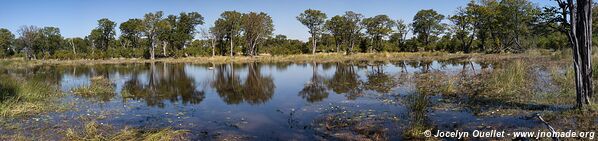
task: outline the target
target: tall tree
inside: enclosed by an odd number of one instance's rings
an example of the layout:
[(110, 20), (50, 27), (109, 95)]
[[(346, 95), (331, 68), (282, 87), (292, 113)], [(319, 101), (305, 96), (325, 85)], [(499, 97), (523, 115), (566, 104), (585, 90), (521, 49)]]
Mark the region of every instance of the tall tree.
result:
[(257, 55), (257, 44), (265, 38), (271, 36), (274, 29), (274, 26), (271, 17), (265, 13), (261, 12), (260, 13), (250, 12), (251, 13), (243, 14), (242, 19), (241, 25), (247, 45), (246, 50), (247, 48), (247, 54), (251, 56)]
[(99, 39), (99, 43), (98, 48), (102, 50), (106, 50), (108, 47), (110, 41), (114, 40), (115, 33), (115, 29), (116, 23), (108, 19), (104, 18), (99, 20), (98, 21), (98, 27), (95, 28), (101, 33)]
[(444, 18), (444, 15), (442, 15), (431, 9), (428, 10), (421, 10), (414, 16), (413, 21), (413, 32), (418, 35), (417, 36), (420, 41), (426, 46), (430, 45), (431, 41), (431, 37), (435, 37), (440, 34), (443, 30), (443, 26), (442, 26), (441, 22)]
[(144, 35), (146, 36), (150, 43), (150, 56), (152, 60), (155, 59), (155, 47), (156, 49), (158, 42), (159, 44), (158, 37), (158, 32), (159, 28), (158, 24), (162, 21), (163, 12), (162, 11), (158, 11), (154, 13), (148, 13), (144, 15), (143, 24), (144, 22), (144, 30), (145, 28)]
[(452, 16), (449, 18), (454, 25), (455, 36), (460, 42), (461, 46), (461, 50), (466, 53), (470, 53), (472, 43), (475, 36), (474, 20), (471, 15), (471, 11), (466, 10), (468, 9), (459, 8), (457, 12), (454, 16)]
[(366, 33), (369, 34), (372, 39), (373, 43), (373, 48), (369, 48), (369, 52), (373, 51), (372, 50), (372, 49), (376, 49), (376, 51), (383, 51), (382, 40), (383, 38), (387, 36), (392, 32), (392, 28), (394, 25), (394, 21), (391, 19), (386, 15), (379, 15), (372, 17), (363, 19), (362, 23), (366, 29)]
[(9, 30), (4, 28), (0, 28), (0, 56), (5, 56), (9, 55), (9, 52), (11, 52), (14, 41), (15, 37)]
[(39, 28), (35, 26), (21, 26), (19, 30), (18, 29), (19, 36), (20, 34), (19, 40), (23, 46), (22, 45), (21, 51), (25, 52), (26, 54), (26, 58), (30, 59), (29, 60), (33, 59), (37, 59), (35, 55), (37, 50), (36, 48), (40, 45), (36, 41), (42, 36), (39, 34), (40, 28)]
[(407, 48), (406, 50), (405, 45), (407, 34), (409, 30), (408, 25), (402, 20), (396, 20), (395, 23), (396, 31), (390, 36), (390, 40), (395, 43), (396, 43), (399, 48), (400, 51), (407, 51)]
[(139, 48), (141, 37), (144, 30), (143, 21), (140, 19), (130, 19), (120, 24), (121, 36), (121, 41), (123, 45), (123, 46), (128, 47)]
[(200, 14), (197, 12), (191, 12), (189, 13), (183, 12), (181, 13), (180, 13), (175, 24), (173, 24), (174, 32), (175, 34), (174, 38), (176, 41), (173, 45), (179, 50), (184, 48), (190, 43), (194, 36), (197, 32), (196, 27), (199, 25), (203, 25), (204, 23), (204, 17)]
[(239, 36), (241, 28), (241, 20), (242, 14), (236, 11), (226, 11), (221, 14), (219, 19), (215, 21), (215, 27), (216, 27), (222, 31), (229, 42), (230, 44), (230, 56), (233, 57), (234, 55), (234, 39), (238, 36)]
[(328, 31), (334, 38), (335, 42), (336, 52), (340, 52), (341, 51), (340, 47), (344, 40), (345, 40), (345, 36), (347, 35), (346, 25), (348, 25), (346, 20), (345, 17), (337, 15), (337, 16), (332, 17), (331, 19), (326, 21), (325, 26), (325, 27)]
[(56, 27), (45, 27), (40, 30), (41, 36), (41, 44), (40, 48), (42, 52), (45, 55), (43, 56), (44, 58), (46, 54), (49, 55), (55, 54), (54, 53), (55, 51), (61, 47), (61, 43), (63, 42), (63, 38), (60, 33), (60, 29)]
[(156, 33), (157, 31), (158, 44), (161, 44), (162, 48), (162, 54), (163, 58), (168, 56), (167, 52), (167, 48), (170, 46), (178, 46), (174, 44), (180, 43), (182, 36), (176, 32), (175, 28), (176, 28), (177, 21), (177, 17), (173, 15), (168, 15), (166, 19), (161, 20), (156, 24), (157, 28)]
[(94, 29), (89, 33), (91, 34), (87, 36), (87, 38), (91, 45), (92, 54), (96, 53), (95, 52), (95, 50), (97, 50), (99, 45), (101, 41), (101, 34), (102, 34), (100, 30), (98, 29)]
[(561, 0), (556, 0), (561, 9), (559, 21), (563, 24), (563, 30), (567, 33), (573, 53), (573, 67), (575, 71), (576, 93), (577, 97), (576, 99), (578, 108), (583, 108), (592, 104), (593, 85), (592, 84), (592, 65), (591, 67), (592, 53), (592, 0), (569, 0), (565, 1)]
[(200, 34), (203, 39), (208, 41), (212, 53), (211, 54), (212, 57), (215, 56), (215, 53), (217, 37), (215, 33), (214, 35), (214, 32), (212, 32), (213, 27), (210, 27), (206, 28), (200, 28)]
[(362, 22), (361, 21), (364, 17), (362, 14), (356, 13), (352, 11), (348, 11), (342, 16), (344, 17), (346, 21), (345, 30), (347, 33), (346, 38), (349, 45), (348, 51), (347, 54), (348, 54), (352, 53), (355, 43), (359, 38), (361, 36), (361, 32), (363, 28), (363, 27), (360, 23)]
[(312, 44), (312, 54), (315, 54), (317, 47), (317, 40), (316, 40), (319, 34), (321, 34), (324, 29), (324, 24), (327, 17), (325, 13), (324, 13), (319, 10), (307, 9), (309, 10), (306, 10), (298, 16), (296, 17), (298, 21), (299, 21), (309, 29), (309, 33), (311, 34)]

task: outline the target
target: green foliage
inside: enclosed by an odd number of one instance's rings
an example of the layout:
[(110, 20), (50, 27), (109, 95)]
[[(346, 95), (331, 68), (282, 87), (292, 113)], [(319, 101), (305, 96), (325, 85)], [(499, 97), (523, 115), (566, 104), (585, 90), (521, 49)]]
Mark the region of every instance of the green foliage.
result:
[(123, 42), (124, 46), (129, 47), (138, 48), (140, 47), (140, 43), (141, 37), (145, 27), (144, 28), (143, 21), (140, 19), (129, 19), (128, 21), (121, 23), (120, 27), (119, 27), (121, 31), (120, 41)]
[(309, 29), (309, 33), (311, 34), (312, 54), (316, 54), (315, 53), (317, 49), (317, 37), (324, 31), (324, 27), (325, 21), (327, 17), (325, 13), (324, 13), (319, 10), (310, 9), (306, 10), (298, 16), (295, 18), (299, 21)]
[(274, 26), (271, 18), (268, 14), (261, 12), (259, 13), (251, 12), (243, 15), (241, 21), (241, 27), (243, 31), (246, 42), (245, 40), (246, 45), (245, 49), (247, 54), (251, 56), (256, 55), (258, 45), (261, 41), (267, 37), (271, 36), (274, 30)]
[(444, 29), (443, 24), (442, 26), (441, 22), (444, 18), (444, 15), (442, 15), (431, 9), (427, 10), (421, 10), (414, 16), (413, 21), (413, 25), (414, 34), (416, 34), (419, 41), (423, 43), (423, 45), (428, 46), (433, 42), (435, 41), (433, 38), (442, 33)]
[(204, 41), (196, 40), (192, 42), (190, 46), (181, 50), (177, 50), (175, 53), (175, 57), (187, 57), (192, 56), (196, 57), (205, 56), (210, 56), (212, 51), (210, 47), (206, 46)]
[[(542, 48), (558, 50), (568, 47), (566, 35), (557, 30), (562, 26), (554, 21), (558, 16), (556, 8), (546, 7), (543, 11), (528, 0), (503, 0), (499, 1), (472, 1), (463, 7), (458, 9), (454, 15), (447, 18), (452, 22), (442, 22), (446, 17), (433, 10), (421, 10), (413, 18), (413, 23), (391, 20), (388, 16), (382, 15), (366, 18), (361, 14), (348, 10), (342, 15), (336, 15), (327, 20), (326, 14), (319, 10), (307, 9), (295, 18), (308, 28), (311, 38), (306, 42), (276, 37), (272, 37), (274, 26), (272, 19), (268, 14), (261, 12), (242, 13), (235, 11), (224, 11), (211, 28), (200, 30), (204, 38), (194, 42), (194, 35), (198, 33), (197, 26), (204, 24), (204, 17), (197, 12), (184, 12), (164, 17), (161, 11), (145, 14), (142, 19), (132, 18), (122, 23), (119, 27), (122, 34), (118, 39), (114, 38), (116, 23), (105, 18), (98, 20), (98, 26), (91, 31), (89, 35), (83, 38), (63, 38), (58, 27), (48, 27), (23, 26), (18, 31), (18, 39), (8, 29), (0, 29), (0, 56), (25, 57), (29, 59), (47, 58), (64, 59), (79, 59), (138, 58), (143, 57), (150, 58), (161, 57), (205, 56), (213, 53), (211, 47), (215, 47), (215, 54), (230, 55), (243, 53), (247, 55), (257, 55), (261, 53), (276, 55), (323, 52), (341, 52), (346, 51), (348, 55), (354, 52), (414, 52), (418, 51), (475, 52), (493, 53), (506, 52), (521, 52), (531, 48)], [(415, 35), (408, 39), (409, 31)], [(597, 13), (591, 18), (596, 19)], [(311, 48), (306, 47), (310, 44)]]
[(89, 98), (100, 101), (107, 101), (115, 95), (115, 86), (110, 80), (106, 78), (101, 76), (99, 76), (91, 78), (91, 82), (90, 86), (87, 86), (76, 88), (72, 90), (74, 94), (84, 97)]
[(309, 29), (309, 33), (313, 35), (311, 36), (314, 37), (319, 34), (324, 30), (324, 25), (326, 17), (327, 18), (326, 14), (320, 11), (320, 10), (309, 9), (307, 10), (306, 10), (298, 16), (296, 17), (298, 21), (299, 21)]
[(264, 44), (264, 48), (259, 52), (264, 53), (268, 53), (272, 55), (283, 55), (298, 54), (310, 52), (309, 51), (308, 49), (302, 41), (297, 40), (293, 40), (287, 39), (287, 37), (283, 35), (278, 35), (274, 38), (270, 38), (266, 40)]
[(368, 52), (370, 52), (373, 50), (380, 51), (384, 51), (383, 45), (382, 42), (382, 38), (386, 37), (387, 36), (392, 32), (392, 28), (395, 24), (393, 20), (392, 20), (386, 15), (379, 15), (372, 17), (363, 19), (362, 23), (365, 29), (366, 29), (366, 33), (372, 38), (373, 42), (373, 48), (368, 48)]
[[(96, 48), (100, 49), (101, 50), (106, 50), (108, 47), (110, 41), (114, 40), (114, 37), (116, 33), (115, 30), (116, 23), (108, 19), (104, 18), (99, 20), (98, 21), (98, 26), (95, 31), (96, 32), (94, 36), (97, 36), (97, 44)], [(93, 32), (92, 30), (92, 34), (94, 34)]]
[(49, 84), (44, 81), (46, 79), (24, 78), (18, 78), (10, 76), (2, 75), (0, 73), (0, 117), (21, 116), (32, 115), (52, 109), (56, 109), (55, 105), (50, 104), (55, 97), (61, 95), (58, 89), (54, 86)]
[[(220, 43), (221, 43), (219, 46), (221, 51), (227, 51), (221, 54), (230, 53), (228, 54), (232, 56), (234, 54), (230, 54), (234, 52), (234, 45), (235, 41), (234, 39), (240, 34), (241, 30), (241, 20), (242, 14), (236, 11), (226, 11), (221, 14), (219, 19), (215, 21), (214, 32), (218, 32), (216, 34)], [(225, 43), (224, 39), (227, 39), (229, 49), (227, 49)]]
[(7, 56), (11, 54), (11, 51), (14, 43), (15, 37), (9, 30), (4, 28), (0, 28), (0, 57)]

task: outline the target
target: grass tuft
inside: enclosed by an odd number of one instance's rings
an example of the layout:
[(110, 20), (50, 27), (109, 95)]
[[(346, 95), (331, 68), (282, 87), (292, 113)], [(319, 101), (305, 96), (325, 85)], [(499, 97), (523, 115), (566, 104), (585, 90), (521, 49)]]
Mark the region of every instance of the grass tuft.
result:
[(189, 131), (185, 130), (175, 130), (167, 128), (160, 130), (154, 131), (150, 131), (146, 132), (133, 128), (126, 127), (114, 133), (113, 127), (109, 125), (98, 124), (97, 122), (93, 121), (84, 125), (84, 130), (79, 132), (77, 130), (70, 128), (65, 132), (65, 139), (69, 140), (80, 141), (96, 141), (129, 140), (156, 141), (182, 140), (185, 140), (187, 135)]
[(108, 79), (104, 77), (100, 76), (96, 76), (96, 77), (91, 78), (91, 85), (82, 87), (76, 88), (73, 89), (73, 93), (75, 94), (83, 97), (101, 101), (109, 101), (115, 94), (115, 85)]
[(28, 80), (21, 78), (16, 78), (12, 76), (4, 76), (0, 75), (0, 117), (6, 117), (21, 116), (32, 115), (43, 112), (47, 111), (56, 110), (60, 110), (59, 106), (52, 104), (47, 103), (53, 103), (54, 98), (63, 95), (56, 86), (42, 81), (32, 79)]

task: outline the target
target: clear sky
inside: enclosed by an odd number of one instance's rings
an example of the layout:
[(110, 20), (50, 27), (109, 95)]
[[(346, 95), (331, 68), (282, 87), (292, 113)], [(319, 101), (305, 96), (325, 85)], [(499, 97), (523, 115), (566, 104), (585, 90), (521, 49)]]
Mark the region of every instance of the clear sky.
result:
[[(417, 11), (424, 9), (433, 9), (444, 15), (452, 15), (458, 7), (464, 6), (470, 0), (1, 0), (0, 5), (0, 28), (7, 28), (15, 33), (21, 25), (49, 26), (60, 27), (63, 37), (83, 37), (89, 34), (92, 28), (97, 27), (97, 20), (101, 18), (107, 18), (120, 24), (130, 18), (142, 18), (145, 13), (157, 11), (163, 11), (167, 14), (177, 14), (181, 12), (198, 12), (204, 16), (206, 22), (203, 26), (213, 25), (213, 23), (223, 11), (232, 10), (243, 12), (255, 11), (268, 13), (273, 19), (275, 27), (274, 34), (282, 34), (294, 39), (306, 40), (308, 36), (307, 29), (297, 21), (295, 17), (304, 10), (308, 8), (322, 10), (330, 17), (341, 14), (349, 10), (363, 14), (368, 17), (383, 13), (394, 19), (402, 19), (409, 23)], [(536, 4), (541, 5), (555, 3), (550, 0), (531, 0)]]

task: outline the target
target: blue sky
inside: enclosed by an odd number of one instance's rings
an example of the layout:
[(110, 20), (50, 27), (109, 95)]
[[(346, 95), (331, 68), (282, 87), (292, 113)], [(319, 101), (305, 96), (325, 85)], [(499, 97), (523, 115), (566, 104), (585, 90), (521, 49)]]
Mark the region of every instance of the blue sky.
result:
[[(268, 13), (273, 19), (275, 27), (274, 34), (281, 34), (286, 35), (290, 38), (304, 40), (308, 37), (307, 29), (294, 18), (304, 10), (308, 8), (322, 10), (330, 17), (341, 14), (349, 10), (361, 13), (368, 17), (383, 13), (394, 19), (401, 19), (410, 22), (416, 12), (422, 9), (433, 9), (444, 15), (452, 15), (458, 7), (464, 6), (470, 0), (370, 0), (1, 0), (0, 5), (0, 28), (6, 28), (14, 32), (22, 25), (49, 26), (60, 27), (63, 37), (83, 37), (89, 34), (90, 30), (97, 26), (97, 19), (106, 18), (121, 23), (130, 18), (142, 18), (145, 13), (157, 11), (163, 11), (167, 14), (177, 14), (181, 12), (198, 12), (204, 16), (206, 23), (202, 26), (211, 26), (223, 11), (232, 10), (243, 12), (255, 11)], [(532, 2), (542, 5), (555, 3), (554, 1), (546, 0), (532, 0)]]

